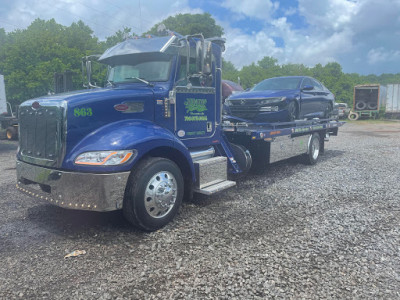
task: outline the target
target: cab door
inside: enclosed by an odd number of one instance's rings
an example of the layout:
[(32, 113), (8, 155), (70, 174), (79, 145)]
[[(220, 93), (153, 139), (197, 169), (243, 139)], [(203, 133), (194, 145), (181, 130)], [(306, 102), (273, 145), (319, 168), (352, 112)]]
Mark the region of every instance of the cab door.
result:
[(205, 87), (200, 85), (195, 85), (190, 83), (186, 86), (176, 86), (175, 122), (176, 124), (175, 129), (175, 133), (181, 140), (200, 139), (204, 139), (212, 137), (214, 135), (216, 126), (216, 97), (215, 88), (211, 86), (209, 87)]

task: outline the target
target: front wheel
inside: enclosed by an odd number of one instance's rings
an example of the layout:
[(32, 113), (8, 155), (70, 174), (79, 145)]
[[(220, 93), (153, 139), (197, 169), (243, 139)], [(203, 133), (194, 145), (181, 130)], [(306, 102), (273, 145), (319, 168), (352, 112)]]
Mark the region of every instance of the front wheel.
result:
[(320, 135), (318, 133), (314, 133), (311, 137), (310, 141), (309, 141), (307, 154), (305, 156), (305, 162), (310, 165), (312, 165), (316, 164), (319, 157), (321, 145)]
[(123, 206), (124, 217), (134, 225), (146, 231), (154, 231), (168, 224), (174, 217), (177, 213), (182, 202), (184, 187), (183, 177), (179, 168), (175, 163), (168, 159), (151, 157), (145, 159), (136, 166), (129, 178)]
[(288, 104), (288, 111), (289, 121), (296, 121), (294, 120), (298, 119), (298, 115), (299, 115), (297, 106), (295, 102), (293, 101)]

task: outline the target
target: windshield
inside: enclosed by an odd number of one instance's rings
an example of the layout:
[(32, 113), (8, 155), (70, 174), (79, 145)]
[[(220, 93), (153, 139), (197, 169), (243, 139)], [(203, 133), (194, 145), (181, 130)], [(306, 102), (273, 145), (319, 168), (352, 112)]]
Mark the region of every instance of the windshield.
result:
[(171, 60), (153, 60), (151, 61), (139, 62), (135, 64), (126, 64), (116, 65), (110, 68), (107, 80), (112, 83), (131, 82), (140, 82), (140, 79), (148, 81), (167, 81), (169, 77), (170, 68), (171, 64)]
[(297, 89), (299, 86), (301, 79), (302, 78), (272, 78), (263, 81), (256, 85), (252, 90), (252, 91), (271, 90), (286, 90)]

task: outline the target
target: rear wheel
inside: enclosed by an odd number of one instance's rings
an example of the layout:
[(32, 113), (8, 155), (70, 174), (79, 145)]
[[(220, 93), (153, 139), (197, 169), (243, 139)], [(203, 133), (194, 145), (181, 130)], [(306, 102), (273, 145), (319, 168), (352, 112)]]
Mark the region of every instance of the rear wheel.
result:
[(172, 220), (178, 211), (182, 201), (184, 189), (183, 177), (179, 168), (175, 163), (168, 159), (151, 157), (144, 160), (137, 165), (129, 178), (124, 201), (123, 210), (125, 218), (136, 226), (147, 231), (154, 231), (164, 226)]
[(11, 126), (6, 129), (6, 136), (8, 140), (13, 140), (17, 138), (17, 130), (13, 127)]
[(320, 135), (318, 133), (314, 133), (311, 138), (308, 147), (308, 152), (305, 156), (305, 162), (310, 165), (315, 165), (319, 157), (321, 145)]

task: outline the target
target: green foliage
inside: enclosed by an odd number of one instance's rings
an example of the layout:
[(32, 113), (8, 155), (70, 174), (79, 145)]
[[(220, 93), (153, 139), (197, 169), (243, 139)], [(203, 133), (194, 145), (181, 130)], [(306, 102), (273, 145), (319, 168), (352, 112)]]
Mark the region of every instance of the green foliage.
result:
[(233, 64), (234, 63), (229, 62), (222, 58), (222, 72), (224, 79), (230, 80), (234, 82), (236, 82), (237, 81), (239, 76), (239, 72)]
[[(81, 21), (74, 23), (70, 26), (66, 27), (56, 23), (54, 19), (47, 21), (36, 19), (26, 30), (19, 30), (9, 33), (4, 36), (4, 31), (0, 31), (0, 39), (5, 41), (0, 50), (0, 71), (5, 77), (7, 99), (13, 104), (18, 104), (27, 99), (43, 95), (53, 90), (55, 72), (64, 72), (66, 69), (80, 75), (81, 64), (80, 62), (82, 56), (90, 54), (98, 48), (98, 42), (97, 38), (92, 36), (92, 30)], [(74, 89), (81, 88), (81, 83), (80, 76), (75, 76), (73, 84)]]
[(107, 49), (114, 46), (119, 43), (123, 41), (128, 37), (131, 36), (135, 36), (135, 34), (133, 33), (131, 33), (131, 29), (127, 27), (125, 27), (121, 30), (118, 30), (114, 35), (107, 37), (105, 42), (100, 42), (100, 46), (103, 52)]
[(335, 62), (328, 63), (324, 66), (318, 64), (313, 67), (308, 67), (301, 64), (290, 64), (279, 65), (277, 59), (266, 56), (256, 64), (252, 63), (251, 65), (245, 66), (239, 71), (229, 62), (223, 60), (223, 78), (237, 82), (237, 78), (240, 77), (243, 88), (250, 88), (264, 79), (281, 76), (311, 76), (322, 82), (331, 92), (335, 94), (336, 101), (347, 103), (351, 106), (353, 99), (353, 90), (355, 85), (364, 84), (387, 84), (400, 82), (400, 73), (396, 74), (369, 75), (363, 76), (355, 73), (349, 74), (343, 73), (341, 65)]
[(205, 38), (216, 37), (220, 37), (224, 34), (224, 30), (221, 26), (217, 25), (215, 21), (209, 13), (197, 14), (190, 14), (178, 14), (174, 16), (169, 17), (163, 21), (153, 26), (146, 34), (158, 35), (157, 29), (160, 24), (164, 24), (168, 30), (174, 31), (179, 33), (183, 35), (191, 35), (195, 34), (202, 33)]

